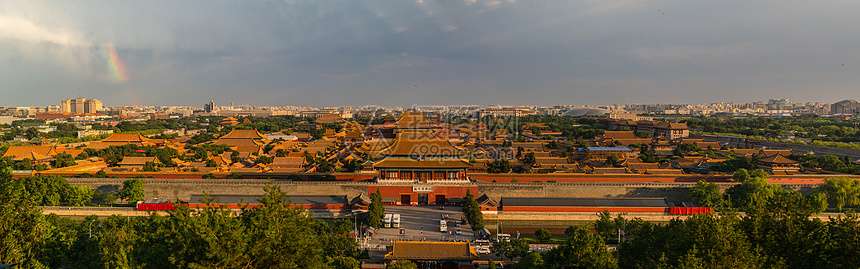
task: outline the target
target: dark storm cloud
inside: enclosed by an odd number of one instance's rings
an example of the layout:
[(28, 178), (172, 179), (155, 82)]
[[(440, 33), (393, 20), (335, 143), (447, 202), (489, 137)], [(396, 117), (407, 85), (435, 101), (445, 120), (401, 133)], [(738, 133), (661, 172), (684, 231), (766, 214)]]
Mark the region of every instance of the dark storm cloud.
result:
[[(98, 1), (5, 1), (0, 4), (0, 86), (4, 96), (2, 105), (46, 105), (80, 94), (101, 99), (108, 105), (137, 104), (200, 104), (209, 100), (257, 105), (328, 105), (523, 104), (527, 105), (748, 101), (772, 98), (829, 102), (856, 97), (860, 54), (860, 32), (853, 31), (860, 2), (759, 1), (745, 2), (704, 1), (400, 1)], [(114, 47), (128, 72), (127, 81), (115, 80), (101, 50)]]

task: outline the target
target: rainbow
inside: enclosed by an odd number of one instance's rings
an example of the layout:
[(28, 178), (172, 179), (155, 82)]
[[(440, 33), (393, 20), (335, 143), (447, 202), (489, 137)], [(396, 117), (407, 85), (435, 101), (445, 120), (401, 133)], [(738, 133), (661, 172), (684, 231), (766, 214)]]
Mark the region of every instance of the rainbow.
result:
[(116, 51), (112, 46), (103, 46), (102, 49), (102, 54), (111, 70), (112, 75), (117, 82), (124, 82), (128, 80), (129, 76), (126, 69), (124, 64), (120, 60)]

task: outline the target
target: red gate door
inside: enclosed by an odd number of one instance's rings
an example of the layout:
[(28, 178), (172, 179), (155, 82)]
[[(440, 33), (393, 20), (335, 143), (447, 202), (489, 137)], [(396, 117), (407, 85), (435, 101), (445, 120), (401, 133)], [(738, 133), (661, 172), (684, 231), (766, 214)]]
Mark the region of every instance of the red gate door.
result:
[(436, 195), (436, 205), (445, 205), (446, 203), (446, 196), (444, 195)]

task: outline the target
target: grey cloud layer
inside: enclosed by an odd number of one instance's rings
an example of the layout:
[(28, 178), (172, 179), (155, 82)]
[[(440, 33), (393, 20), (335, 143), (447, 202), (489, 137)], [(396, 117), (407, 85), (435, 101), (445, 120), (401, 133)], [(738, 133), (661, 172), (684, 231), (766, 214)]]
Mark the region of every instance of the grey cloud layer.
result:
[[(0, 87), (5, 105), (46, 105), (80, 94), (104, 100), (107, 105), (140, 104), (198, 104), (210, 100), (258, 105), (384, 105), (493, 103), (534, 105), (743, 101), (777, 98), (828, 102), (857, 97), (857, 75), (860, 70), (860, 32), (854, 31), (860, 2), (756, 1), (422, 1), (397, 1), (7, 1), (0, 2)], [(104, 47), (115, 47), (131, 78), (123, 82), (115, 80), (101, 52)]]

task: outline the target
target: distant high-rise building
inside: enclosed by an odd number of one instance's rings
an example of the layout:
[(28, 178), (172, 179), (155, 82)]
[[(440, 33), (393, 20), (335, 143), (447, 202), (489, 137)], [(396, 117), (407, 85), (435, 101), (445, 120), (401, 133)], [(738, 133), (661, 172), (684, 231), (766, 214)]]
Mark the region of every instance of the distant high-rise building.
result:
[(208, 113), (215, 111), (216, 111), (215, 102), (210, 100), (210, 102), (206, 104), (204, 104), (204, 111)]
[(771, 99), (768, 101), (767, 108), (770, 110), (785, 110), (789, 102), (788, 99)]
[(860, 114), (860, 104), (857, 100), (849, 99), (850, 100), (845, 100), (837, 102), (831, 105), (831, 109), (830, 113), (835, 114)]
[(61, 101), (60, 109), (62, 112), (75, 113), (95, 113), (103, 108), (102, 102), (96, 99), (80, 98), (75, 98), (73, 99), (67, 99)]

